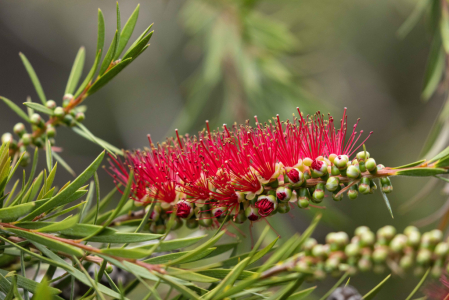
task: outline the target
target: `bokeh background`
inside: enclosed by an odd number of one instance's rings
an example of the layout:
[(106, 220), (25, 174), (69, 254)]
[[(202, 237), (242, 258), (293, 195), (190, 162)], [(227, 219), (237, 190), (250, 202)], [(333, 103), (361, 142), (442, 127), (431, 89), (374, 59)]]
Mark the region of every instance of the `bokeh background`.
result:
[[(141, 7), (134, 39), (152, 22), (155, 31), (150, 48), (106, 87), (88, 99), (85, 125), (96, 135), (118, 147), (128, 149), (147, 146), (146, 134), (151, 133), (154, 140), (163, 140), (178, 128), (181, 133), (194, 133), (204, 127), (204, 121), (209, 120), (214, 127), (250, 119), (255, 115), (264, 122), (278, 114), (288, 119), (298, 106), (306, 113), (328, 112), (338, 118), (347, 106), (351, 124), (360, 118), (359, 129), (375, 132), (366, 145), (373, 158), (387, 166), (401, 165), (418, 159), (428, 135), (444, 101), (438, 94), (427, 102), (420, 100), (424, 73), (430, 46), (430, 36), (424, 19), (404, 39), (397, 36), (398, 29), (412, 10), (417, 0), (339, 1), (262, 1), (203, 0), (183, 1), (163, 0), (141, 1), (120, 1), (123, 24), (139, 2)], [(96, 42), (97, 8), (102, 8), (107, 25), (106, 46), (111, 42), (115, 26), (115, 3), (111, 1), (47, 1), (1, 0), (0, 5), (0, 94), (21, 105), (28, 95), (37, 100), (37, 96), (18, 55), (22, 51), (34, 66), (48, 98), (60, 103), (73, 60), (80, 46), (85, 46), (87, 51), (85, 73), (93, 62)], [(442, 184), (434, 186), (421, 202), (405, 212), (400, 206), (412, 199), (427, 184), (424, 179), (398, 178), (393, 181), (395, 190), (389, 198), (396, 218), (391, 218), (379, 193), (337, 203), (326, 202), (323, 219), (314, 236), (322, 242), (327, 232), (344, 230), (351, 233), (356, 226), (366, 225), (376, 229), (389, 223), (400, 229), (437, 212), (447, 199)], [(102, 149), (63, 127), (58, 132), (57, 145), (64, 148), (62, 156), (77, 173), (83, 170)], [(294, 218), (274, 217), (269, 220), (285, 241), (294, 232), (303, 232), (316, 210), (306, 211), (293, 210)], [(407, 275), (404, 279), (396, 276), (385, 287), (378, 299), (404, 299), (420, 279)], [(351, 283), (363, 294), (376, 285), (386, 274), (376, 275), (369, 273), (351, 277)], [(2, 132), (10, 131), (19, 118), (0, 102), (0, 127)], [(100, 176), (103, 193), (114, 187), (111, 181), (102, 170)], [(335, 281), (331, 278), (322, 283), (316, 295), (323, 295)], [(435, 228), (438, 218), (432, 217), (433, 222), (420, 222), (426, 229)], [(266, 225), (254, 224), (255, 234)], [(242, 248), (251, 247), (249, 241)], [(65, 173), (65, 182), (71, 175)]]

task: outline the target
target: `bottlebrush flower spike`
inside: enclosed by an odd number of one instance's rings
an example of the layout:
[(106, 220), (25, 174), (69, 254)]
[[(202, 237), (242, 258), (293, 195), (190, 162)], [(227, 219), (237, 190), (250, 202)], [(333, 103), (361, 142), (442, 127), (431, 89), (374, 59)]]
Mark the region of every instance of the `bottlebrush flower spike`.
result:
[(353, 127), (352, 133), (347, 137), (347, 117), (345, 108), (339, 129), (335, 128), (334, 120), (330, 115), (327, 121), (320, 112), (304, 118), (298, 108), (300, 116), (290, 121), (282, 122), (278, 116), (274, 123), (262, 124), (256, 119), (256, 126), (251, 126), (248, 121), (242, 125), (235, 125), (230, 128), (224, 125), (222, 129), (211, 132), (207, 121), (207, 129), (202, 131), (196, 136), (180, 136), (176, 130), (177, 136), (155, 146), (149, 137), (151, 149), (144, 151), (127, 152), (125, 163), (112, 158), (110, 174), (114, 177), (115, 182), (125, 184), (128, 178), (130, 169), (134, 169), (133, 199), (147, 204), (155, 200), (161, 204), (161, 216), (157, 222), (168, 219), (167, 215), (176, 212), (178, 217), (186, 219), (186, 225), (190, 228), (213, 226), (224, 219), (231, 220), (239, 224), (248, 219), (254, 221), (278, 213), (288, 213), (290, 203), (297, 202), (299, 208), (309, 208), (309, 202), (320, 202), (324, 200), (325, 190), (332, 193), (332, 200), (341, 201), (344, 192), (351, 199), (355, 199), (357, 195), (373, 193), (377, 187), (373, 179), (380, 178), (385, 199), (385, 193), (393, 190), (388, 176), (410, 174), (414, 176), (420, 167), (432, 168), (442, 174), (448, 172), (442, 168), (435, 168), (436, 161), (446, 160), (445, 156), (426, 165), (397, 169), (386, 168), (377, 164), (367, 151), (359, 152), (354, 160), (350, 161), (348, 157), (364, 144), (370, 135), (360, 142), (363, 131), (356, 132), (357, 122)]

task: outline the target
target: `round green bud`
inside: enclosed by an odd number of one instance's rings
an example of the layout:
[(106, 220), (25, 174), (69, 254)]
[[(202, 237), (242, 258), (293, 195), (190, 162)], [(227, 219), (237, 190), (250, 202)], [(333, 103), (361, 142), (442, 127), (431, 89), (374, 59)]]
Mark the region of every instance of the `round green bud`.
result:
[(351, 166), (348, 167), (346, 171), (347, 177), (354, 179), (356, 179), (360, 177), (360, 170), (356, 167), (351, 165)]
[(28, 146), (31, 142), (32, 140), (32, 136), (30, 134), (26, 133), (24, 133), (21, 138), (21, 141), (24, 146)]
[(318, 178), (328, 174), (328, 166), (326, 162), (324, 161), (318, 160), (314, 160), (309, 168), (309, 169), (311, 172), (312, 178)]
[(349, 159), (347, 155), (338, 155), (334, 160), (333, 162), (336, 167), (340, 170), (343, 170), (347, 168), (347, 164), (349, 161)]
[(334, 201), (341, 201), (343, 198), (343, 193), (339, 194), (336, 190), (336, 192), (332, 193), (332, 197)]
[(369, 194), (371, 190), (370, 185), (370, 179), (366, 177), (362, 177), (360, 182), (358, 186), (358, 191), (362, 194)]
[(113, 269), (113, 266), (108, 263), (105, 269), (105, 270), (108, 274), (112, 273)]
[(337, 190), (340, 186), (340, 181), (338, 177), (329, 177), (327, 181), (325, 186), (328, 191), (333, 192)]
[(430, 263), (432, 258), (432, 253), (430, 250), (426, 249), (420, 249), (417, 254), (416, 260), (418, 264), (422, 265), (426, 265)]
[(37, 137), (33, 139), (32, 142), (36, 147), (41, 148), (44, 146), (44, 143), (42, 139), (43, 138)]
[(421, 241), (421, 236), (420, 232), (416, 230), (417, 231), (409, 231), (407, 237), (407, 245), (415, 248), (418, 247)]
[(327, 244), (334, 244), (335, 242), (335, 234), (337, 233), (331, 232), (327, 234), (325, 239)]
[(77, 112), (75, 116), (76, 121), (81, 122), (85, 120), (85, 114), (82, 112)]
[(22, 136), (25, 132), (25, 125), (22, 123), (17, 123), (14, 127), (13, 129), (14, 133), (18, 135), (18, 136)]
[(349, 199), (354, 200), (358, 197), (358, 186), (356, 183), (355, 185), (351, 186), (347, 193), (347, 194), (349, 198)]
[(402, 269), (406, 270), (412, 267), (414, 262), (413, 257), (412, 255), (405, 255), (400, 259), (399, 264)]
[(372, 258), (375, 263), (381, 263), (385, 262), (388, 256), (388, 248), (385, 246), (380, 246), (382, 247), (378, 247), (373, 251), (372, 256)]
[(55, 101), (53, 100), (48, 100), (45, 105), (47, 108), (52, 109), (52, 110), (56, 108), (56, 106), (57, 106)]
[(358, 152), (356, 156), (357, 160), (362, 161), (363, 161), (369, 158), (370, 156), (369, 152), (365, 151), (360, 151), (362, 152)]
[(31, 161), (30, 154), (26, 151), (25, 151), (21, 160), (20, 159), (20, 164), (22, 167), (26, 167), (30, 162)]
[(358, 267), (361, 272), (365, 272), (369, 271), (372, 267), (372, 263), (370, 259), (366, 258), (361, 258), (358, 262)]
[(442, 257), (446, 257), (449, 252), (449, 247), (448, 243), (442, 242), (441, 242), (435, 247), (435, 251), (434, 252), (436, 256), (440, 258)]
[(348, 244), (345, 248), (345, 253), (348, 257), (352, 257), (357, 256), (360, 254), (360, 249), (359, 245), (351, 243), (352, 244)]
[(429, 235), (430, 240), (428, 241), (434, 245), (435, 245), (443, 240), (443, 234), (441, 230), (435, 229), (431, 231), (430, 232), (430, 237)]
[(65, 113), (63, 108), (61, 107), (56, 107), (54, 110), (54, 116), (60, 118), (64, 117)]
[(190, 229), (196, 229), (199, 225), (198, 221), (194, 218), (193, 218), (186, 220), (186, 227)]
[(282, 214), (288, 213), (289, 212), (291, 208), (288, 202), (286, 203), (280, 203), (279, 202), (277, 211)]
[(311, 252), (313, 256), (318, 258), (322, 258), (326, 256), (326, 251), (322, 244), (317, 244), (312, 248)]
[(379, 229), (377, 232), (378, 239), (384, 239), (388, 241), (389, 241), (396, 235), (396, 231), (395, 227), (391, 226), (390, 224)]
[(375, 240), (375, 236), (373, 232), (369, 231), (367, 231), (360, 235), (360, 245), (363, 247), (371, 246), (374, 244)]
[(34, 113), (30, 118), (31, 123), (35, 125), (41, 125), (43, 121), (40, 115), (36, 113)]
[(332, 165), (331, 170), (331, 175), (334, 176), (339, 176), (341, 174), (339, 169), (334, 165)]
[(49, 138), (51, 138), (55, 136), (56, 135), (56, 131), (55, 127), (51, 126), (53, 125), (48, 125), (46, 129), (46, 133)]
[(12, 134), (8, 133), (4, 133), (1, 138), (1, 142), (4, 143), (11, 143), (13, 142), (13, 138)]
[(281, 202), (287, 202), (291, 199), (292, 195), (292, 191), (290, 188), (286, 187), (283, 187), (281, 186), (276, 189), (276, 195), (277, 199)]
[(370, 231), (369, 227), (365, 226), (360, 226), (355, 229), (354, 235), (359, 237), (366, 232), (370, 232)]
[(166, 226), (162, 224), (158, 225), (156, 227), (156, 233), (159, 234), (164, 234), (166, 231)]
[(318, 244), (316, 240), (313, 238), (308, 238), (305, 242), (303, 246), (303, 249), (306, 251), (310, 251)]
[(327, 272), (331, 272), (337, 270), (339, 266), (341, 260), (335, 257), (331, 257), (327, 259), (325, 263), (325, 269)]
[(202, 212), (201, 214), (200, 212), (198, 223), (199, 221), (199, 225), (207, 228), (213, 225), (213, 219), (211, 214), (207, 212)]
[(70, 102), (74, 97), (72, 94), (65, 94), (63, 97), (63, 107), (67, 107)]
[(233, 221), (238, 224), (242, 224), (246, 221), (247, 217), (246, 218), (245, 211), (241, 209), (240, 209), (238, 213), (234, 216)]
[(305, 208), (309, 207), (309, 203), (310, 205), (308, 198), (300, 198), (297, 202), (298, 207), (301, 208)]
[(412, 232), (419, 232), (419, 229), (417, 227), (413, 226), (409, 225), (411, 226), (407, 226), (404, 230), (404, 234), (407, 236)]
[(382, 188), (383, 193), (387, 194), (392, 192), (393, 190), (393, 186), (391, 185), (383, 185)]
[[(176, 217), (175, 216), (174, 222), (171, 228), (171, 230), (176, 230), (182, 227), (183, 226), (183, 222), (180, 218)], [(168, 225), (169, 219), (167, 219), (166, 224), (167, 225)]]
[(257, 208), (251, 205), (245, 209), (245, 214), (248, 219), (248, 220), (252, 221), (256, 221), (260, 219), (260, 216)]
[(390, 247), (393, 252), (398, 253), (403, 251), (407, 244), (407, 240), (408, 240), (406, 236), (402, 234), (397, 234), (392, 240), (390, 244)]
[(364, 161), (360, 161), (358, 167), (359, 165), (359, 169), (362, 173), (365, 172), (366, 172), (365, 162)]
[(323, 201), (325, 193), (324, 194), (323, 183), (318, 183), (315, 190), (312, 195), (312, 202), (316, 203), (320, 203)]
[(377, 173), (377, 168), (376, 161), (372, 158), (368, 158), (365, 163), (365, 167), (369, 172), (373, 174)]
[(305, 181), (305, 180), (310, 178), (311, 177), (306, 178), (306, 174), (301, 171), (297, 168), (291, 168), (293, 169), (289, 170), (284, 178), (287, 179), (287, 182), (290, 182), (293, 187), (298, 187), (302, 185)]

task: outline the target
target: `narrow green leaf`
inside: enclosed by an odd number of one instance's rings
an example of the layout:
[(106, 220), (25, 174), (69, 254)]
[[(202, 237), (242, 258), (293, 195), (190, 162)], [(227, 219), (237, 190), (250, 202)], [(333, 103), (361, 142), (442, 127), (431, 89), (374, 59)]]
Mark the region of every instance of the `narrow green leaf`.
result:
[(51, 144), (47, 136), (46, 138), (46, 159), (48, 171), (51, 172), (53, 168), (52, 151)]
[(31, 241), (36, 242), (51, 248), (51, 249), (72, 255), (78, 256), (82, 256), (84, 254), (82, 250), (73, 246), (64, 243), (51, 238), (33, 233), (27, 231), (10, 228), (5, 229), (6, 230), (13, 233), (18, 236)]
[(98, 24), (97, 43), (97, 47), (96, 52), (97, 54), (103, 52), (104, 47), (105, 33), (105, 23), (103, 14), (101, 10), (102, 9), (98, 9)]
[(444, 169), (440, 168), (430, 168), (425, 167), (421, 168), (415, 169), (402, 170), (396, 171), (395, 175), (409, 176), (418, 177), (425, 177), (438, 175), (448, 173), (448, 171)]
[[(429, 268), (423, 276), (419, 283), (417, 284), (413, 290), (406, 299), (407, 300), (411, 300), (412, 298), (421, 287), (427, 278), (429, 274), (431, 269)], [(365, 297), (364, 300), (369, 299)]]
[(291, 295), (288, 299), (291, 300), (295, 300), (306, 299), (316, 288), (316, 286), (314, 286), (298, 292)]
[(14, 111), (14, 112), (28, 123), (31, 123), (30, 119), (27, 114), (14, 103), (10, 100), (4, 97), (0, 96), (0, 99)]
[(19, 55), (29, 75), (38, 95), (43, 105), (44, 104), (45, 105), (47, 101), (43, 90), (39, 80), (33, 68), (28, 60), (23, 53), (19, 53)]
[(70, 166), (55, 152), (53, 150), (52, 153), (53, 156), (59, 163), (60, 164), (73, 176), (76, 177), (76, 174)]
[[(103, 142), (102, 140), (96, 138), (82, 123), (76, 122), (76, 124), (88, 137), (87, 139), (94, 142), (95, 143), (101, 147), (106, 150), (110, 153), (116, 158), (115, 153), (114, 155), (115, 150), (114, 149), (110, 149), (108, 144)], [(123, 152), (119, 150), (119, 153)], [(116, 149), (118, 148), (113, 147)]]
[[(20, 275), (17, 275), (17, 284), (20, 288), (24, 288), (29, 291), (33, 293), (36, 292), (36, 291), (38, 287), (38, 283), (32, 280), (27, 278)], [(6, 270), (0, 269), (0, 288), (3, 292), (7, 292), (10, 288), (11, 282), (12, 282), (12, 278), (10, 276), (6, 277), (10, 273)], [(50, 293), (53, 295), (59, 294), (61, 291), (55, 288), (51, 287), (50, 288)], [(9, 289), (5, 291), (4, 288)]]
[(33, 300), (52, 300), (53, 298), (50, 287), (48, 284), (46, 277), (44, 277), (40, 283), (39, 283), (37, 288), (36, 291), (33, 296)]
[[(94, 178), (96, 193), (96, 210), (94, 222), (94, 226), (97, 223), (97, 219), (99, 214), (100, 208), (100, 186), (99, 182), (98, 173), (96, 172), (95, 171)], [(139, 232), (141, 231), (137, 231), (135, 232)]]
[(57, 163), (55, 163), (55, 164), (49, 173), (48, 177), (45, 184), (45, 190), (47, 191), (51, 190), (51, 187), (53, 183), (57, 169)]
[(183, 279), (188, 281), (206, 283), (210, 283), (217, 282), (220, 280), (219, 279), (211, 277), (197, 273), (191, 271), (179, 269), (177, 268), (169, 267), (167, 270), (169, 275), (170, 275), (177, 278)]
[(96, 92), (105, 85), (117, 75), (130, 63), (131, 63), (132, 59), (125, 59), (127, 60), (123, 60), (105, 73), (94, 83), (88, 91), (87, 94), (90, 95), (94, 94)]
[[(163, 264), (168, 263), (183, 256), (187, 254), (191, 251), (184, 251), (186, 252), (182, 252), (172, 253), (169, 254), (153, 257), (143, 261), (152, 264)], [(215, 250), (217, 248), (209, 248), (191, 257), (187, 260), (181, 263), (186, 263), (196, 261), (204, 258)]]
[(129, 59), (130, 58), (134, 59), (148, 43), (152, 36), (154, 32), (155, 31), (151, 31), (148, 35), (142, 38), (134, 47), (129, 49), (127, 53), (124, 55), (123, 60)]
[(65, 214), (71, 211), (80, 207), (81, 206), (87, 204), (84, 201), (76, 205), (70, 207), (66, 209), (60, 211), (47, 217), (41, 219), (41, 221), (43, 221), (47, 220), (52, 219)]
[(102, 76), (108, 69), (112, 61), (115, 53), (117, 40), (119, 38), (119, 34), (116, 30), (116, 32), (109, 48), (106, 54), (100, 67), (99, 76)]
[(429, 56), (426, 70), (425, 75), (423, 92), (422, 93), (422, 98), (427, 101), (434, 93), (437, 88), (443, 74), (445, 67), (445, 53), (441, 43), (440, 35), (437, 33), (433, 39)]
[(401, 39), (406, 37), (407, 35), (412, 29), (419, 21), (425, 12), (426, 8), (430, 5), (431, 1), (427, 0), (423, 0), (425, 1), (418, 1), (415, 6), (414, 10), (412, 12), (403, 23), (400, 27), (397, 32), (397, 34)]
[(134, 249), (114, 248), (110, 248), (108, 249), (104, 249), (100, 251), (106, 255), (110, 255), (118, 257), (133, 259), (138, 259), (146, 257), (149, 255), (149, 252), (144, 250), (134, 248)]
[(327, 293), (320, 298), (320, 300), (326, 300), (329, 295), (332, 294), (333, 291), (340, 286), (349, 275), (349, 274), (347, 271), (335, 284)]
[(391, 274), (386, 277), (386, 278), (370, 291), (366, 294), (364, 295), (362, 299), (365, 300), (370, 300), (374, 298), (387, 281), (391, 276)]
[(430, 160), (429, 160), (428, 164), (430, 164), (439, 160), (449, 155), (449, 147), (447, 147), (443, 150)]
[(82, 74), (83, 69), (85, 60), (85, 48), (81, 47), (78, 52), (76, 56), (75, 60), (73, 64), (65, 90), (65, 94), (73, 94), (79, 81)]
[[(72, 127), (72, 130), (81, 136), (85, 138), (90, 141), (100, 145), (102, 147), (106, 149), (105, 147), (109, 148), (109, 152), (113, 151), (112, 152), (119, 155), (123, 155), (123, 151), (107, 142), (95, 136), (91, 133), (90, 135), (78, 128), (74, 127)], [(94, 139), (92, 137), (93, 135)]]
[(304, 281), (304, 275), (299, 273), (298, 275), (297, 273), (297, 278), (295, 281), (291, 282), (283, 289), (279, 291), (276, 294), (266, 300), (283, 300), (290, 299), (290, 297), (301, 285)]
[(114, 54), (113, 57), (115, 57), (115, 54), (117, 51), (120, 40), (121, 26), (121, 15), (118, 0), (116, 3), (116, 19), (117, 25), (116, 29), (117, 35), (117, 40), (115, 46)]
[(152, 28), (153, 24), (152, 24), (138, 37), (128, 49), (125, 53), (124, 56), (128, 56), (127, 55), (136, 45), (137, 44), (145, 37), (151, 28)]
[[(207, 236), (208, 235), (203, 235), (201, 236), (184, 238), (165, 241), (161, 242), (156, 250), (158, 252), (162, 252), (176, 250), (182, 248), (188, 247), (196, 243), (200, 240)], [(140, 246), (137, 248), (142, 249), (151, 249), (153, 245), (148, 245)]]
[[(32, 108), (28, 107), (27, 108), (28, 117), (31, 118), (31, 117), (34, 113), (34, 110)], [(30, 103), (34, 102), (32, 101), (30, 96), (28, 96), (26, 100), (26, 102)]]
[(126, 23), (121, 32), (117, 50), (115, 54), (114, 60), (117, 60), (122, 52), (123, 52), (134, 30), (138, 17), (140, 8), (140, 4), (138, 4), (136, 8)]
[(32, 210), (34, 208), (35, 204), (34, 202), (30, 202), (28, 203), (20, 204), (15, 206), (3, 208), (0, 209), (0, 219), (9, 218), (14, 218), (14, 219), (22, 216), (26, 214)]
[(199, 298), (198, 294), (197, 294), (190, 289), (189, 289), (177, 282), (173, 280), (167, 276), (158, 273), (154, 273), (157, 277), (161, 278), (165, 283), (171, 286), (183, 295), (189, 299), (199, 299)]
[(392, 169), (401, 169), (413, 167), (420, 165), (426, 161), (427, 160), (424, 159), (411, 163), (397, 167), (391, 168)]
[(75, 215), (67, 218), (61, 221), (44, 227), (37, 230), (37, 232), (41, 232), (45, 233), (59, 231), (67, 230), (67, 229), (71, 228), (77, 224), (79, 220), (79, 215)]
[(32, 108), (32, 109), (46, 114), (52, 116), (54, 111), (41, 104), (32, 102), (24, 102), (23, 104), (28, 107)]
[(83, 207), (79, 215), (80, 215), (79, 218), (78, 222), (81, 223), (83, 222), (84, 218), (85, 215), (93, 200), (94, 188), (94, 181), (91, 181), (89, 187), (88, 193), (86, 199), (86, 205), (84, 206)]
[(197, 255), (197, 254), (202, 252), (213, 245), (222, 237), (225, 232), (226, 231), (223, 231), (218, 234), (212, 238), (195, 249), (180, 257), (174, 260), (169, 263), (166, 264), (168, 265), (172, 265), (179, 264), (185, 261), (190, 260), (190, 258)]
[(73, 193), (79, 189), (90, 177), (92, 177), (95, 172), (100, 165), (103, 159), (105, 153), (103, 151), (88, 168), (75, 179), (72, 183), (67, 186), (64, 190), (53, 197), (43, 205), (34, 211), (22, 220), (31, 220), (42, 213), (47, 211), (55, 207), (59, 206), (58, 204), (68, 197)]
[[(99, 52), (97, 52), (94, 62), (88, 74), (82, 83), (79, 87), (74, 95), (75, 98), (79, 96), (86, 88), (93, 78), (98, 67), (101, 57), (101, 51)], [(84, 106), (78, 106), (78, 110), (84, 112), (86, 112), (79, 109), (81, 107), (86, 107)]]

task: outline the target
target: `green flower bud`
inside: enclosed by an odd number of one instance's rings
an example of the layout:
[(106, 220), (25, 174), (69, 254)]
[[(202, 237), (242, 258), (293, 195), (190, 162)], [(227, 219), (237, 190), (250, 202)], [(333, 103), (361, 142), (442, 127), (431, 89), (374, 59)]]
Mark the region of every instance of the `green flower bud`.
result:
[[(180, 218), (176, 217), (175, 216), (174, 222), (171, 228), (171, 230), (176, 230), (182, 227), (183, 223), (183, 222)], [(166, 224), (168, 224), (169, 220), (170, 219), (167, 219)]]
[(370, 194), (373, 194), (376, 189), (377, 191), (377, 186), (374, 182), (374, 181), (370, 179)]
[(396, 235), (396, 231), (395, 227), (391, 226), (390, 224), (379, 229), (377, 232), (378, 239), (384, 239), (388, 241), (389, 241)]
[(321, 203), (324, 198), (325, 193), (324, 192), (324, 184), (322, 183), (318, 183), (316, 186), (315, 190), (313, 193), (312, 198), (312, 202), (317, 203)]
[(205, 228), (212, 226), (213, 224), (213, 218), (211, 214), (207, 212), (201, 212), (199, 216), (199, 220), (198, 221), (200, 226), (207, 227)]
[(334, 257), (331, 257), (327, 259), (325, 263), (325, 269), (327, 272), (331, 272), (337, 270), (340, 263), (340, 260), (338, 258)]
[(360, 249), (359, 245), (351, 243), (352, 244), (348, 244), (345, 248), (345, 253), (348, 257), (352, 257), (357, 256), (360, 254)]
[(360, 171), (363, 173), (364, 172), (366, 172), (365, 162), (364, 161), (360, 161), (358, 166)]
[(375, 237), (374, 233), (370, 231), (367, 231), (360, 235), (360, 245), (363, 247), (371, 246), (373, 245), (375, 241)]
[(13, 142), (13, 138), (12, 134), (8, 133), (4, 133), (1, 138), (1, 142), (6, 144), (7, 143), (11, 143)]
[(448, 243), (442, 242), (441, 242), (435, 247), (435, 251), (434, 252), (436, 256), (440, 258), (445, 257), (446, 257), (449, 252), (449, 247)]
[(14, 127), (13, 129), (14, 133), (20, 137), (25, 133), (25, 125), (22, 123), (17, 123)]
[(365, 151), (360, 151), (362, 152), (358, 152), (356, 155), (357, 160), (362, 161), (366, 160), (366, 159), (370, 158), (370, 156), (369, 152)]
[(299, 199), (297, 203), (298, 207), (301, 208), (305, 208), (309, 207), (309, 203), (310, 204), (308, 199)]
[(335, 243), (335, 233), (333, 232), (331, 232), (327, 234), (325, 239), (327, 244), (331, 244)]
[(166, 226), (162, 224), (158, 225), (156, 227), (156, 233), (159, 234), (164, 234), (166, 231)]
[(35, 125), (41, 127), (39, 126), (43, 125), (43, 121), (40, 115), (36, 113), (34, 113), (30, 118), (31, 123)]
[(376, 161), (372, 158), (370, 158), (366, 160), (365, 164), (365, 168), (372, 174), (376, 174), (377, 172), (377, 168)]
[(347, 164), (349, 161), (349, 159), (347, 155), (340, 155), (336, 157), (333, 162), (334, 164), (340, 171), (345, 169), (347, 168)]
[(72, 94), (65, 94), (63, 97), (63, 107), (67, 107), (70, 102), (74, 97)]
[(426, 249), (420, 249), (418, 252), (416, 259), (417, 263), (421, 265), (426, 265), (430, 263), (432, 258), (432, 253), (430, 250)]
[(51, 138), (55, 136), (56, 135), (56, 131), (55, 127), (51, 126), (53, 125), (48, 125), (46, 129), (46, 133), (49, 138)]
[(347, 194), (349, 198), (349, 199), (354, 200), (358, 197), (358, 185), (356, 184), (352, 186), (351, 186), (348, 191)]
[(310, 196), (309, 192), (307, 188), (301, 188), (297, 191), (298, 197), (298, 201), (297, 203), (299, 208), (307, 208), (309, 205)]
[(75, 116), (76, 121), (81, 122), (85, 120), (85, 114), (82, 112), (77, 112)]
[(369, 227), (365, 226), (360, 226), (356, 228), (354, 233), (355, 235), (355, 236), (359, 237), (366, 232), (370, 232), (370, 231)]
[(382, 247), (378, 247), (373, 251), (372, 256), (372, 258), (375, 263), (381, 263), (385, 262), (388, 256), (388, 248), (385, 246), (380, 246)]
[(410, 233), (415, 232), (419, 232), (418, 228), (414, 226), (410, 226), (412, 225), (408, 226), (404, 229), (404, 233), (407, 237)]
[(112, 273), (113, 270), (113, 266), (112, 265), (108, 263), (106, 266), (105, 270), (108, 274)]
[(353, 167), (352, 165), (347, 168), (346, 173), (347, 177), (354, 179), (356, 179), (360, 177), (360, 170), (354, 166)]
[(334, 165), (332, 165), (331, 170), (331, 175), (334, 176), (339, 176), (341, 174), (339, 169)]
[(279, 201), (283, 202), (287, 202), (291, 199), (292, 195), (292, 191), (291, 189), (287, 187), (281, 187), (283, 186), (276, 188), (276, 196)]
[(402, 269), (406, 270), (412, 267), (414, 262), (413, 257), (412, 255), (404, 255), (400, 260), (399, 264)]
[(430, 237), (429, 235), (430, 240), (429, 241), (434, 245), (435, 245), (443, 240), (443, 234), (441, 230), (435, 229), (430, 232)]
[(393, 187), (389, 178), (390, 177), (384, 177), (382, 178), (381, 179), (382, 191), (385, 193), (389, 193), (393, 191)]
[(278, 206), (277, 211), (282, 214), (288, 213), (289, 212), (291, 208), (288, 202), (286, 203), (279, 203)]
[(326, 183), (326, 188), (328, 191), (333, 192), (337, 190), (340, 185), (340, 181), (338, 177), (329, 177)]
[(28, 146), (31, 143), (32, 139), (31, 135), (27, 133), (24, 133), (21, 138), (21, 141), (24, 146)]
[(338, 190), (332, 193), (332, 197), (334, 201), (341, 201), (343, 198), (343, 193), (339, 194), (339, 192), (341, 189), (340, 187)]
[(334, 240), (335, 238), (335, 242), (338, 246), (342, 247), (347, 245), (349, 241), (349, 238), (346, 232), (341, 231), (336, 233), (335, 232)]
[(245, 214), (247, 218), (251, 221), (256, 221), (260, 219), (260, 216), (257, 208), (251, 205), (245, 209)]
[(56, 107), (54, 110), (54, 116), (60, 118), (64, 117), (65, 113), (63, 108), (61, 107)]
[(33, 139), (32, 142), (36, 147), (41, 148), (44, 146), (44, 141), (41, 139), (43, 138), (37, 137)]
[(313, 256), (318, 258), (322, 258), (326, 256), (326, 251), (323, 245), (319, 244), (318, 244), (313, 247), (311, 252)]
[(362, 177), (360, 182), (358, 186), (358, 191), (362, 194), (369, 194), (371, 190), (370, 185), (370, 179), (366, 177)]
[(361, 272), (365, 272), (369, 271), (372, 267), (372, 263), (371, 260), (365, 257), (362, 257), (358, 262), (358, 267)]
[(247, 217), (246, 218), (245, 211), (241, 209), (239, 211), (234, 217), (233, 221), (238, 224), (242, 224), (246, 221)]
[(286, 175), (288, 179), (288, 180), (292, 185), (294, 187), (298, 187), (302, 185), (305, 181), (306, 180), (305, 176), (306, 175), (297, 168), (292, 168)]
[(261, 217), (266, 217), (270, 215), (275, 214), (277, 210), (278, 203), (274, 195), (259, 195), (256, 202), (255, 206), (258, 208), (258, 212)]
[(76, 125), (74, 118), (69, 114), (68, 114), (63, 117), (63, 121), (67, 126), (72, 127)]
[(53, 100), (47, 100), (46, 104), (45, 105), (47, 108), (52, 109), (52, 110), (56, 108), (56, 106), (57, 106), (55, 101)]
[(304, 243), (303, 248), (305, 251), (310, 252), (311, 252), (314, 247), (318, 244), (317, 241), (313, 238), (308, 238)]
[(303, 175), (304, 177), (304, 179), (305, 181), (311, 178), (311, 175), (309, 170), (308, 170), (306, 171), (305, 171)]
[(407, 245), (415, 248), (418, 247), (421, 241), (421, 236), (420, 232), (416, 230), (417, 231), (407, 231), (407, 229), (406, 228), (406, 232), (408, 232), (407, 239)]
[(397, 234), (392, 240), (390, 244), (390, 247), (393, 252), (398, 253), (403, 251), (407, 244), (407, 240), (408, 240), (406, 236), (402, 234)]
[(196, 229), (199, 225), (198, 221), (196, 219), (192, 218), (187, 220), (186, 221), (186, 227), (190, 229)]
[(20, 164), (22, 167), (26, 167), (30, 162), (31, 161), (30, 154), (26, 151), (25, 151), (21, 160), (20, 159)]

